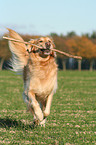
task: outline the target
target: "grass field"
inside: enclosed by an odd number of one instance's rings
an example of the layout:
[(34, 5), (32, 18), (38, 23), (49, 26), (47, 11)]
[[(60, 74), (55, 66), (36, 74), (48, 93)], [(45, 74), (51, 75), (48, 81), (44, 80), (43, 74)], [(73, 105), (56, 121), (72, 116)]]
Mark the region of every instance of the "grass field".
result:
[(89, 145), (96, 144), (96, 72), (82, 71), (83, 72), (71, 71), (64, 71), (66, 72), (60, 71), (58, 73), (58, 88), (56, 94), (54, 95), (52, 104), (51, 108), (51, 112), (47, 120), (47, 123), (45, 128), (41, 127), (40, 126), (34, 129), (32, 127), (32, 118), (31, 114), (26, 112), (26, 105), (23, 101), (22, 97), (23, 87), (23, 82), (21, 76), (19, 76), (11, 72), (7, 71), (1, 71), (0, 74), (0, 145), (5, 144), (13, 144), (24, 145), (29, 144), (27, 145), (35, 144), (39, 145), (43, 144), (52, 145), (50, 144), (57, 145), (72, 145), (70, 144), (83, 145), (87, 144)]

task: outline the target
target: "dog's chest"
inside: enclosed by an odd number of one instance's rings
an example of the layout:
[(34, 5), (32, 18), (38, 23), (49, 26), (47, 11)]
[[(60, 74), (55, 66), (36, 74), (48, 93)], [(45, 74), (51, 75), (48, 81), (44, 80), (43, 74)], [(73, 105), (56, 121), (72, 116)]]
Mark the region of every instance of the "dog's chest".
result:
[(43, 97), (43, 98), (49, 95), (51, 92), (56, 90), (57, 86), (57, 66), (55, 62), (53, 62), (53, 63), (41, 66), (42, 65), (36, 65), (36, 64), (31, 68), (30, 79), (29, 86), (29, 90), (31, 90), (39, 97)]

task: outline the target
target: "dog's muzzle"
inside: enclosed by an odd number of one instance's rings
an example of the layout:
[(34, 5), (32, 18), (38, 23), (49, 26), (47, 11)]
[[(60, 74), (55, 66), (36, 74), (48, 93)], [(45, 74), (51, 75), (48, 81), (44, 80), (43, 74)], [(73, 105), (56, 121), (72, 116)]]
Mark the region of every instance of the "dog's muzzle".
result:
[(49, 43), (51, 42), (47, 42), (45, 43), (46, 49), (50, 49), (51, 44)]
[(42, 50), (41, 48), (39, 52), (45, 55), (50, 55), (50, 49), (48, 48), (43, 48)]
[(46, 46), (41, 49), (39, 49), (40, 54), (49, 55), (50, 55), (51, 48), (50, 50), (51, 45), (50, 42), (46, 42), (45, 45)]

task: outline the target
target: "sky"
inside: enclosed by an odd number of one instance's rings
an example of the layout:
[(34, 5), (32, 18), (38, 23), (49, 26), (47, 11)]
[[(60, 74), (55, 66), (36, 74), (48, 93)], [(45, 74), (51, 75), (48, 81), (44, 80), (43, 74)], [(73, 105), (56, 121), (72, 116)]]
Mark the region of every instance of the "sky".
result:
[(59, 35), (61, 34), (66, 35), (68, 32), (75, 31), (77, 35), (81, 35), (87, 33), (91, 33), (96, 30), (96, 0), (0, 0), (0, 35), (4, 35), (4, 33), (8, 33), (7, 32), (6, 28), (10, 28), (21, 34), (40, 35), (48, 35), (51, 33), (56, 33)]

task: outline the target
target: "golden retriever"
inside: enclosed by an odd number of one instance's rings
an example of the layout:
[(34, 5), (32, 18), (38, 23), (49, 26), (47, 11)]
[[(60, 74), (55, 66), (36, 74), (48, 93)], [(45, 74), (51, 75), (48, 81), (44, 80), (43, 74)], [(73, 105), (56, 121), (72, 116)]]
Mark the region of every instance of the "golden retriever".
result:
[[(9, 47), (13, 55), (12, 56), (12, 61), (11, 59), (13, 70), (16, 71), (22, 71), (23, 73), (24, 87), (23, 98), (26, 103), (28, 107), (28, 110), (31, 111), (34, 117), (34, 125), (38, 125), (45, 126), (46, 119), (47, 117), (50, 113), (50, 109), (53, 95), (56, 90), (57, 86), (57, 65), (55, 61), (56, 54), (51, 49), (55, 47), (55, 46), (52, 39), (49, 37), (41, 37), (37, 39), (32, 39), (30, 42), (37, 45), (42, 47), (42, 49), (39, 49), (33, 46), (33, 47), (30, 45), (26, 45), (22, 43), (17, 42), (9, 41)], [(22, 41), (24, 41), (19, 34), (14, 31), (10, 29), (8, 29), (9, 31), (9, 37)]]

